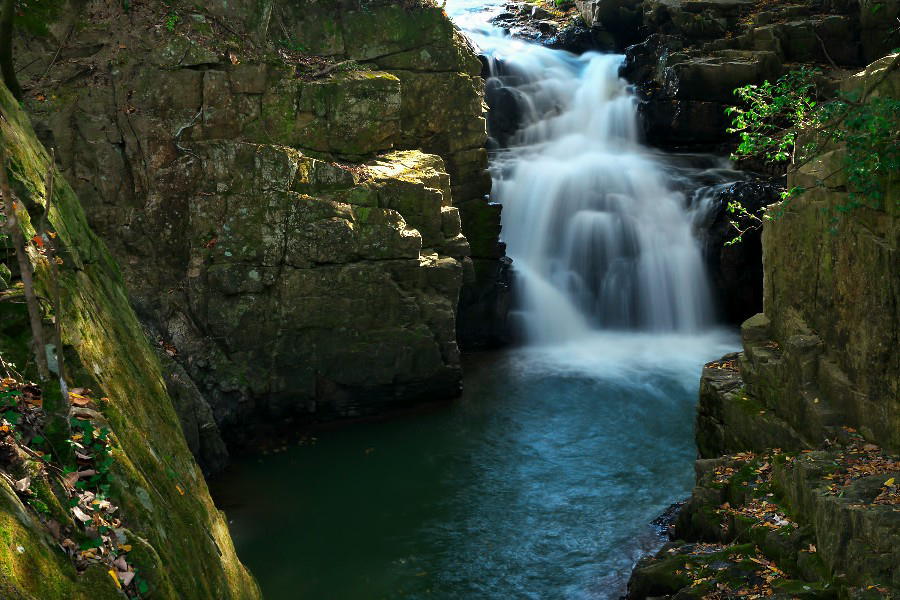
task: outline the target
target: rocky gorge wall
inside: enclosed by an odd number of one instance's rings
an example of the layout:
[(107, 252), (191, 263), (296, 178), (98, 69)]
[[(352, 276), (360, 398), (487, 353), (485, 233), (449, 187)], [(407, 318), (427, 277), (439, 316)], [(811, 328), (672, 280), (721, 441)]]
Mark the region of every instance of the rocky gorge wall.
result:
[[(840, 146), (789, 172), (789, 184), (808, 188), (785, 207), (785, 214), (764, 226), (765, 309), (743, 325), (743, 351), (706, 366), (702, 380), (696, 430), (700, 459), (697, 463), (697, 487), (675, 523), (671, 541), (657, 556), (640, 562), (629, 587), (629, 598), (698, 597), (710, 593), (820, 598), (892, 598), (900, 596), (900, 393), (900, 258), (900, 190), (896, 173), (890, 174), (888, 193), (881, 208), (859, 207), (832, 223), (838, 207), (848, 204), (846, 172), (841, 168), (844, 150)], [(893, 53), (843, 82), (844, 91), (866, 92), (867, 96), (900, 98), (900, 56)]]
[(23, 37), (16, 48), (29, 108), (43, 142), (56, 149), (63, 171), (76, 189), (92, 225), (120, 262), (135, 309), (158, 343), (188, 439), (211, 471), (225, 464), (218, 431), (231, 441), (246, 441), (248, 424), (366, 415), (416, 400), (452, 397), (460, 390), (458, 334), (472, 345), (491, 343), (504, 304), (498, 207), (489, 205), (481, 61), (440, 9), (411, 2), (209, 2), (202, 9), (188, 3), (93, 1), (68, 3), (43, 35)]
[[(900, 31), (896, 26), (900, 5), (896, 0), (877, 2), (865, 0), (794, 0), (786, 3), (757, 0), (579, 0), (573, 3), (511, 3), (493, 22), (511, 35), (550, 47), (581, 53), (591, 51), (624, 53), (620, 74), (634, 85), (645, 142), (660, 149), (690, 155), (699, 153), (727, 156), (737, 144), (726, 109), (739, 102), (734, 93), (736, 87), (774, 81), (787, 72), (805, 66), (821, 69), (820, 91), (834, 90), (842, 78), (900, 45)], [(730, 202), (739, 202), (753, 213), (776, 200), (784, 183), (783, 170), (760, 161), (746, 160), (739, 165), (748, 179), (702, 191), (702, 201), (712, 206), (708, 216), (700, 226), (709, 271), (723, 320), (737, 325), (762, 310), (763, 284), (761, 239), (758, 231), (748, 231), (741, 244), (725, 245), (737, 234), (729, 223), (735, 217), (726, 210)], [(492, 107), (489, 120), (492, 138), (501, 145), (517, 130), (517, 106), (507, 90), (489, 85), (487, 98)], [(687, 194), (693, 208), (701, 198), (701, 193)]]
[[(95, 408), (77, 408), (79, 419), (87, 418), (109, 430), (112, 450), (109, 497), (116, 505), (117, 530), (94, 532), (121, 540), (118, 551), (141, 576), (151, 597), (250, 600), (261, 597), (256, 583), (237, 558), (224, 516), (215, 508), (202, 473), (188, 447), (164, 381), (161, 365), (130, 305), (120, 270), (101, 239), (92, 231), (76, 195), (57, 171), (51, 198), (44, 179), (52, 160), (35, 136), (27, 116), (5, 87), (0, 86), (0, 141), (9, 160), (8, 175), (16, 199), (19, 224), (27, 239), (34, 237), (37, 219), (52, 204), (48, 219), (64, 262), (58, 268), (62, 310), (51, 316), (60, 322), (70, 384), (92, 388), (102, 397)], [(124, 597), (119, 578), (94, 550), (74, 545), (79, 526), (88, 528), (77, 505), (59, 503), (68, 499), (61, 482), (70, 474), (51, 461), (50, 453), (17, 456), (26, 439), (10, 430), (18, 422), (5, 397), (0, 488), (0, 597), (16, 600), (92, 600)], [(23, 304), (6, 295), (9, 272), (0, 261), (0, 350), (4, 358), (4, 374), (11, 359), (25, 371), (31, 338)], [(51, 297), (53, 276), (47, 260), (33, 246), (29, 252), (40, 296)], [(10, 464), (26, 465), (28, 475), (15, 483), (10, 476)], [(2, 257), (9, 257), (4, 241)], [(37, 448), (36, 436), (28, 442)]]

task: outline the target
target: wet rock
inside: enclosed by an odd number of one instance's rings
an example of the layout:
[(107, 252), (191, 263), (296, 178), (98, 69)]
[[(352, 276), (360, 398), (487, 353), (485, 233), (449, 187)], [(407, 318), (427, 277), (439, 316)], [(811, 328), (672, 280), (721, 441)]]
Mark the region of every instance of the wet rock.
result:
[(581, 54), (591, 51), (612, 51), (616, 48), (614, 41), (605, 36), (605, 32), (587, 27), (580, 17), (564, 27), (553, 37), (542, 43), (547, 47), (570, 52), (574, 54)]
[(548, 36), (556, 34), (558, 30), (557, 24), (551, 21), (541, 21), (537, 23), (537, 28), (539, 32), (543, 35)]
[[(577, 0), (575, 4), (587, 27), (605, 33), (613, 42), (617, 49), (622, 49), (637, 41), (643, 16), (641, 0)], [(602, 38), (602, 35), (595, 34)]]
[(550, 12), (543, 8), (539, 6), (535, 6), (531, 8), (529, 15), (533, 20), (541, 20), (550, 18), (552, 16)]
[(754, 215), (780, 199), (781, 186), (764, 181), (742, 181), (699, 190), (694, 202), (708, 203), (708, 212), (705, 222), (699, 225), (704, 234), (705, 254), (712, 283), (724, 318), (730, 323), (739, 324), (762, 310), (763, 285), (761, 230), (748, 231), (739, 243), (727, 245), (739, 234), (730, 223), (736, 216), (726, 210), (730, 202), (738, 202)]
[(485, 93), (485, 99), (490, 109), (488, 116), (488, 131), (492, 139), (501, 147), (506, 147), (514, 134), (518, 131), (521, 120), (521, 108), (518, 102), (515, 90), (505, 86), (499, 79), (487, 81)]
[(458, 341), (461, 347), (467, 349), (486, 349), (502, 347), (512, 342), (512, 329), (508, 321), (512, 301), (513, 277), (512, 260), (505, 256), (496, 262), (475, 260), (474, 265), (476, 272), (485, 271), (484, 278), (493, 278), (497, 285), (478, 289), (472, 288), (463, 288), (461, 301), (470, 307), (469, 319), (460, 322), (457, 329)]
[(663, 69), (662, 83), (670, 97), (680, 100), (718, 101), (724, 103), (734, 102), (734, 89), (743, 85), (776, 80), (782, 73), (783, 69), (781, 61), (775, 53), (766, 51), (723, 50), (706, 55), (693, 56), (689, 54), (670, 54), (666, 59)]

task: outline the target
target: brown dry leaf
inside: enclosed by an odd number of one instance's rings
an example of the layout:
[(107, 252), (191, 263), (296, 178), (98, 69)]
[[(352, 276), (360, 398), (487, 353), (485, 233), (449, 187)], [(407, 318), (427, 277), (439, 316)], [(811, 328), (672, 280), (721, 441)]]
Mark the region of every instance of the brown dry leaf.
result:
[(71, 404), (80, 407), (85, 407), (90, 404), (91, 400), (85, 396), (74, 392), (70, 392), (69, 397)]

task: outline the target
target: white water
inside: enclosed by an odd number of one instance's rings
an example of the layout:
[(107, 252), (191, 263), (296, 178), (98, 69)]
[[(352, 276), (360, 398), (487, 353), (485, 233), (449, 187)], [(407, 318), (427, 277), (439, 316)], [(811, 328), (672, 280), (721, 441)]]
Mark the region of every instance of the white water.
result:
[(515, 95), (522, 114), (521, 126), (508, 147), (493, 158), (493, 200), (503, 205), (503, 236), (517, 276), (520, 324), (530, 345), (558, 346), (602, 338), (606, 344), (612, 331), (699, 335), (711, 329), (713, 308), (701, 254), (693, 229), (696, 215), (687, 209), (685, 195), (675, 187), (662, 160), (639, 143), (635, 100), (625, 81), (617, 76), (622, 56), (591, 53), (580, 57), (510, 38), (487, 22), (503, 5), (468, 0), (449, 0), (447, 10), (491, 63), (493, 77)]

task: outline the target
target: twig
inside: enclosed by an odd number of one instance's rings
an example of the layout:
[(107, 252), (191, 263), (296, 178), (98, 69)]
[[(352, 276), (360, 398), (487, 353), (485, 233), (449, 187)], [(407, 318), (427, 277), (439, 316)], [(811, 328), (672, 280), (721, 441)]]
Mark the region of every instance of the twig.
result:
[(345, 65), (353, 62), (353, 60), (346, 60), (330, 65), (315, 73), (309, 76), (314, 79), (322, 77), (329, 74), (339, 68)]
[(14, 365), (5, 361), (0, 354), (0, 368), (2, 368), (5, 373), (7, 377), (13, 376), (15, 378), (19, 380), (24, 380), (24, 377), (16, 370)]
[(820, 43), (822, 49), (825, 56), (829, 62), (834, 68), (839, 70), (840, 68), (835, 62), (832, 58), (828, 52), (823, 39), (819, 35), (816, 31), (814, 34)]
[(174, 137), (173, 142), (176, 148), (177, 149), (182, 152), (193, 156), (202, 162), (202, 159), (195, 153), (189, 149), (180, 145), (179, 141), (180, 137), (184, 131), (194, 126), (203, 113), (203, 107), (201, 106), (197, 113), (189, 123), (179, 128)]
[(52, 68), (58, 58), (62, 48), (63, 48), (68, 41), (71, 35), (74, 30), (74, 24), (69, 30), (66, 36), (62, 41), (53, 57), (43, 74), (36, 80), (35, 85), (40, 82), (44, 80)]

